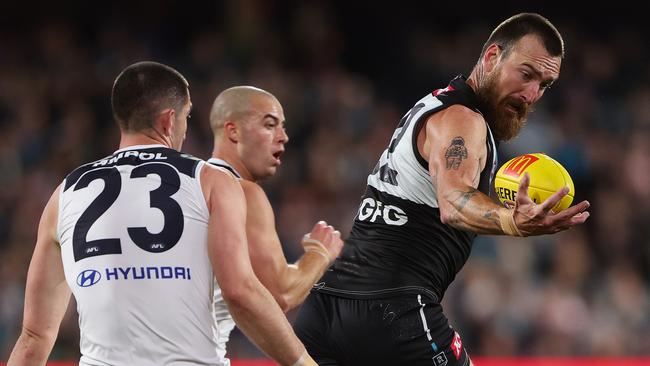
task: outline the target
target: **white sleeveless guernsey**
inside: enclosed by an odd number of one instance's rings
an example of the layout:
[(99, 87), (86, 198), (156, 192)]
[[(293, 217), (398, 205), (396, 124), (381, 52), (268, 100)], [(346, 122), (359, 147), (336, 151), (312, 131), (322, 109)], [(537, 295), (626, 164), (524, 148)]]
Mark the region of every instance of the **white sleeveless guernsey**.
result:
[[(229, 339), (230, 334), (236, 325), (231, 315), (223, 298), (221, 290), (218, 286), (215, 286), (214, 297), (214, 318), (217, 325), (218, 332), (217, 335), (217, 352), (221, 358), (225, 360), (225, 365), (230, 366), (230, 360), (225, 357), (226, 351), (226, 345)], [(225, 169), (234, 175), (238, 179), (242, 179), (240, 174), (228, 163), (224, 160), (216, 158), (210, 158), (207, 162), (214, 166)]]
[(129, 365), (133, 366), (186, 365), (226, 365), (217, 353), (217, 329), (212, 315), (214, 290), (216, 286), (207, 248), (207, 231), (209, 214), (200, 183), (200, 174), (205, 162), (160, 145), (143, 145), (119, 150), (107, 158), (81, 166), (67, 176), (60, 194), (58, 233), (66, 279), (76, 299), (81, 333), (80, 349), (81, 353), (80, 365)]

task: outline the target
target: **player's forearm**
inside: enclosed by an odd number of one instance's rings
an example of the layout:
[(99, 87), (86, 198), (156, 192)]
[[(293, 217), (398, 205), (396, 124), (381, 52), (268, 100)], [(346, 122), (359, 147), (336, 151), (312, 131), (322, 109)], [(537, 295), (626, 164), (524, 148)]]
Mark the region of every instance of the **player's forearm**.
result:
[(282, 297), (286, 306), (282, 308), (285, 312), (294, 308), (301, 304), (308, 295), (314, 284), (317, 280), (321, 278), (330, 263), (328, 259), (316, 252), (312, 251), (308, 251), (293, 265), (289, 265), (287, 269), (285, 279), (282, 288)]
[(269, 292), (256, 280), (247, 280), (237, 286), (237, 291), (224, 292), (224, 298), (237, 325), (248, 337), (254, 343), (268, 355), (282, 365), (293, 365), (300, 357), (304, 353), (305, 349), (294, 333), (284, 314)]
[(13, 349), (8, 361), (7, 366), (44, 366), (53, 346), (54, 340), (48, 338), (34, 333), (24, 328), (23, 329)]
[(474, 232), (478, 234), (513, 235), (518, 235), (514, 221), (511, 222), (513, 212), (496, 204), (487, 196), (473, 187), (467, 187), (460, 189), (451, 189), (442, 195), (439, 203), (442, 222), (458, 229)]

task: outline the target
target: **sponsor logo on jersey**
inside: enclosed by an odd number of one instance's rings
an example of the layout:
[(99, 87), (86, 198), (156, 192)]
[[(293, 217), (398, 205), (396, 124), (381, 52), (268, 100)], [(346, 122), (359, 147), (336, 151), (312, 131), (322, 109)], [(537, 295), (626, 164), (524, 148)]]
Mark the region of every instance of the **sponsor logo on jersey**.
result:
[[(191, 280), (191, 272), (189, 267), (164, 266), (160, 267), (119, 267), (105, 268), (103, 272), (105, 276), (105, 281), (132, 280), (163, 280), (168, 279), (187, 280)], [(89, 287), (98, 283), (102, 278), (102, 272), (92, 269), (81, 271), (77, 277), (77, 284), (81, 287)]]
[(166, 156), (159, 152), (155, 153), (146, 152), (142, 152), (135, 150), (131, 150), (129, 151), (121, 152), (116, 155), (109, 158), (98, 161), (93, 164), (93, 167), (115, 164), (119, 160), (123, 158), (136, 157), (140, 160), (167, 160)]
[(382, 222), (389, 225), (402, 226), (408, 222), (408, 218), (404, 210), (394, 205), (388, 205), (367, 196), (362, 202), (359, 209), (357, 217), (360, 221), (377, 222)]
[(437, 89), (432, 92), (433, 96), (437, 96), (441, 94), (455, 90), (455, 88), (451, 85), (450, 85), (445, 88), (439, 89)]
[(457, 360), (461, 360), (460, 359), (462, 348), (462, 341), (458, 333), (454, 331), (454, 337), (451, 344), (451, 348)]
[(176, 279), (191, 280), (191, 275), (190, 268), (184, 267), (160, 266), (162, 267), (120, 267), (106, 268), (105, 271), (107, 281), (116, 280), (131, 280), (154, 279)]
[(77, 277), (77, 281), (78, 286), (83, 287), (89, 287), (99, 282), (101, 278), (100, 272), (95, 270), (89, 269), (90, 270), (85, 270), (80, 273)]

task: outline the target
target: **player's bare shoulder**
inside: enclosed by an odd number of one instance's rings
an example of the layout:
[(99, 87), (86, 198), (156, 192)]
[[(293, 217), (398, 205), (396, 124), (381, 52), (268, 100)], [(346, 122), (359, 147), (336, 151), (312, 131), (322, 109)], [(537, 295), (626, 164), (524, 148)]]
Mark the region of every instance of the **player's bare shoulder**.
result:
[(241, 185), (247, 200), (247, 201), (252, 202), (268, 202), (268, 198), (265, 192), (261, 186), (257, 183), (252, 181), (245, 180), (241, 180)]
[(209, 164), (205, 164), (201, 170), (201, 184), (207, 187), (224, 184), (229, 185), (238, 185), (239, 179), (229, 171), (226, 169)]
[(433, 115), (429, 118), (428, 125), (439, 125), (442, 129), (450, 128), (467, 129), (479, 132), (487, 132), (485, 120), (482, 114), (461, 104), (455, 104)]
[(429, 157), (431, 153), (446, 149), (452, 144), (462, 142), (463, 145), (469, 144), (483, 147), (487, 132), (486, 123), (481, 113), (459, 104), (454, 104), (430, 116), (427, 120), (425, 130), (422, 140), (423, 141), (421, 153), (425, 156)]
[(237, 196), (242, 195), (242, 189), (239, 179), (226, 169), (214, 166), (210, 164), (204, 164), (200, 174), (200, 179), (202, 188), (208, 207), (211, 207), (211, 203), (215, 195), (222, 197), (227, 197), (233, 194)]
[(273, 209), (266, 193), (260, 185), (253, 181), (241, 180), (241, 185), (245, 196), (248, 213), (247, 216), (249, 222), (253, 223), (260, 228), (265, 227), (269, 230), (274, 227), (275, 218), (274, 216)]

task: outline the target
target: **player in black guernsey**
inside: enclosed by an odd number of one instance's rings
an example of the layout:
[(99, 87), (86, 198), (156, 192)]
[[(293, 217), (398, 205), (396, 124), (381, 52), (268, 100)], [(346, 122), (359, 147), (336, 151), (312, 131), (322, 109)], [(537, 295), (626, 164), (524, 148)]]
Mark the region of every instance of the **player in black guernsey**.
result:
[(540, 15), (526, 13), (511, 17), (497, 27), (484, 45), (479, 60), (468, 78), (457, 76), (446, 88), (436, 90), (420, 100), (405, 114), (371, 174), (349, 237), (340, 256), (317, 284), (301, 309), (294, 325), (296, 332), (319, 365), (471, 365), (460, 337), (448, 323), (440, 305), (444, 292), (469, 257), (474, 237), (478, 234), (524, 236), (554, 233), (582, 223), (587, 219), (589, 203), (585, 201), (557, 214), (550, 210), (569, 191), (565, 187), (538, 206), (527, 195), (529, 176), (522, 179), (514, 210), (503, 207), (489, 199), (491, 182), (497, 167), (497, 143), (516, 136), (524, 122), (530, 107), (541, 97), (547, 87), (557, 79), (564, 50), (562, 37), (553, 25)]

